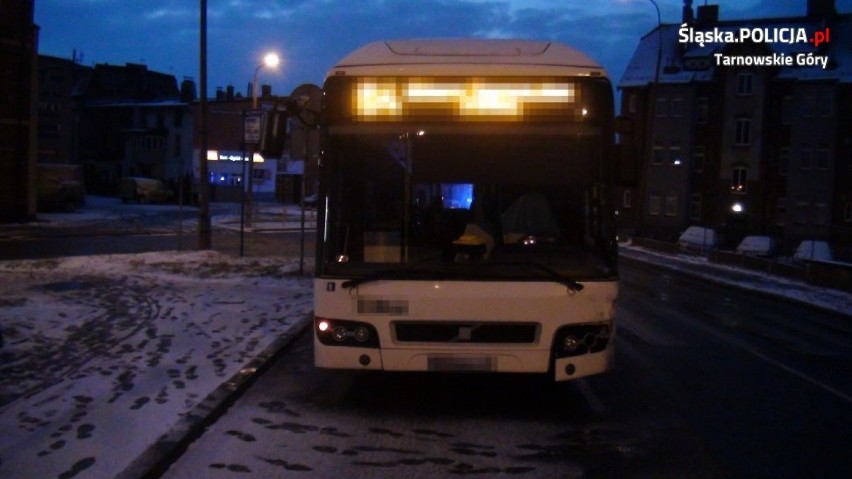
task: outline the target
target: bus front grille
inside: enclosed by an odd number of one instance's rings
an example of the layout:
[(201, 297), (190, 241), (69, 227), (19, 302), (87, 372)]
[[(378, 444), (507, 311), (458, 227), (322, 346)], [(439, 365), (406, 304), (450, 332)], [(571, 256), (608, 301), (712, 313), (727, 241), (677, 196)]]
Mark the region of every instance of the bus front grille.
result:
[(398, 342), (453, 343), (506, 344), (531, 344), (537, 342), (539, 325), (536, 323), (467, 322), (409, 321), (394, 322), (395, 337)]

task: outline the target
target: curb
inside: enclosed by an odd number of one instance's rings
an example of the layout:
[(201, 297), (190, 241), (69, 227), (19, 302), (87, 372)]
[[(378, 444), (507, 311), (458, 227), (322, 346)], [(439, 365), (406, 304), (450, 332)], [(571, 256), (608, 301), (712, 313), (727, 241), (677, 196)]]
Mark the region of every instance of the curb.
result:
[(114, 479), (160, 478), (173, 463), (177, 461), (190, 444), (200, 437), (210, 425), (214, 424), (273, 363), (284, 354), (293, 341), (309, 330), (313, 313), (311, 312), (299, 320), (255, 357), (243, 366), (241, 370), (219, 386), (189, 411), (166, 433), (159, 437), (157, 441), (149, 447), (118, 474)]

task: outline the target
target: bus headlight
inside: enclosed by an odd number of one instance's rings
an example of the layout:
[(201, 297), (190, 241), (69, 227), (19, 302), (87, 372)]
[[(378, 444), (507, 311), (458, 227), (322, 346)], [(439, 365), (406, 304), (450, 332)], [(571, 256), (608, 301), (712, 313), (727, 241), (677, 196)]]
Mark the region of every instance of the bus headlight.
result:
[(346, 340), (347, 336), (347, 331), (345, 327), (341, 326), (336, 326), (333, 331), (332, 336), (336, 342), (342, 342)]
[(575, 352), (580, 345), (580, 343), (574, 335), (567, 335), (562, 342), (562, 348), (564, 352), (569, 353)]
[(355, 329), (354, 336), (355, 340), (361, 343), (368, 341), (371, 335), (369, 329), (363, 326), (359, 326)]
[(557, 331), (553, 345), (555, 358), (561, 358), (599, 352), (606, 350), (610, 337), (610, 329), (608, 325), (602, 324), (588, 324), (584, 325), (576, 325), (564, 326)]
[(315, 335), (321, 344), (329, 346), (348, 346), (378, 348), (379, 344), (378, 334), (374, 326), (368, 323), (347, 320), (343, 320), (315, 317)]

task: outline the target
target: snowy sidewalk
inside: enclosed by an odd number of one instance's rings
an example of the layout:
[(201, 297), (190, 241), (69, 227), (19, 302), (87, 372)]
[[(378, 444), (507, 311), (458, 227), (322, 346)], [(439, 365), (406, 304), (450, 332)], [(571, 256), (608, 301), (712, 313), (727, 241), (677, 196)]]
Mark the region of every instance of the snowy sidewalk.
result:
[(234, 378), (252, 372), (254, 358), (261, 356), (282, 336), (291, 335), (305, 324), (312, 307), (311, 278), (295, 276), (297, 260), (276, 257), (237, 259), (210, 251), (183, 253), (154, 253), (0, 262), (0, 323), (6, 340), (0, 358), (0, 478), (73, 477), (105, 478), (118, 476), (153, 445), (170, 440), (169, 431), (194, 420), (207, 397), (222, 388), (233, 387)]
[(838, 313), (852, 318), (852, 293), (807, 284), (803, 282), (741, 268), (712, 263), (704, 257), (680, 254), (676, 255), (665, 254), (634, 246), (622, 245), (618, 251), (622, 259), (654, 264), (669, 269), (686, 273), (709, 281), (763, 294), (769, 294), (787, 300), (812, 305), (825, 310)]

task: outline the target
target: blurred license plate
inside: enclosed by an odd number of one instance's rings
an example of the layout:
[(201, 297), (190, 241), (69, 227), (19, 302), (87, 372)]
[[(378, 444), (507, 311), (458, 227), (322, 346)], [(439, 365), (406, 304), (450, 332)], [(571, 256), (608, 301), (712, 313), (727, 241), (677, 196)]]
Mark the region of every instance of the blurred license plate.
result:
[(428, 371), (476, 371), (487, 372), (496, 370), (496, 362), (494, 357), (459, 357), (437, 356), (428, 356)]

